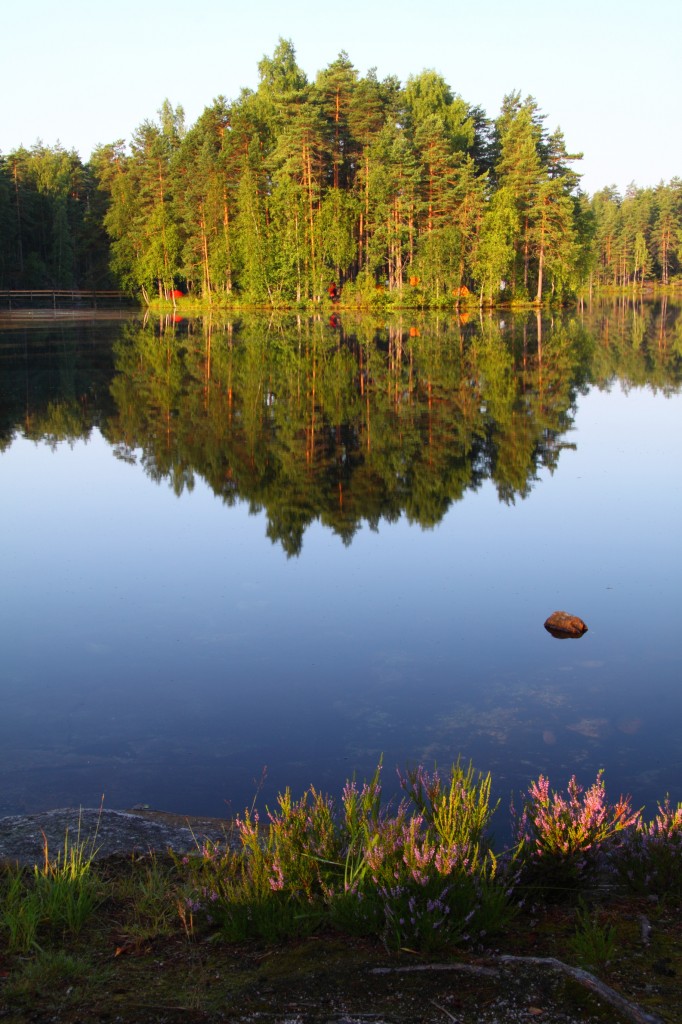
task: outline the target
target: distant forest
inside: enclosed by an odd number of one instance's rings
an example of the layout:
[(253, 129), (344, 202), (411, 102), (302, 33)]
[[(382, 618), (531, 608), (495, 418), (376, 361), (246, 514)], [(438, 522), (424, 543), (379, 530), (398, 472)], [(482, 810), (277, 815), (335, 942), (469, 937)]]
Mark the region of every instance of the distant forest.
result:
[(584, 289), (608, 286), (639, 288), (649, 281), (667, 285), (682, 271), (682, 179), (650, 188), (630, 187), (624, 197), (608, 186), (590, 197), (580, 189), (579, 155), (568, 150), (561, 130), (548, 131), (535, 98), (507, 94), (495, 119), (458, 96), (438, 73), (427, 69), (402, 84), (394, 77), (360, 76), (344, 51), (310, 83), (298, 64), (292, 42), (280, 40), (273, 54), (259, 62), (259, 85), (231, 102), (219, 96), (188, 129), (182, 108), (164, 101), (156, 120), (144, 120), (130, 139), (99, 146), (85, 164), (75, 152), (39, 144), (0, 156), (0, 289), (58, 288), (121, 289), (149, 301), (179, 291), (203, 302), (287, 305), (321, 300), (333, 280), (345, 301), (362, 303), (380, 294), (402, 304), (449, 304), (466, 294), (484, 303), (566, 301)]

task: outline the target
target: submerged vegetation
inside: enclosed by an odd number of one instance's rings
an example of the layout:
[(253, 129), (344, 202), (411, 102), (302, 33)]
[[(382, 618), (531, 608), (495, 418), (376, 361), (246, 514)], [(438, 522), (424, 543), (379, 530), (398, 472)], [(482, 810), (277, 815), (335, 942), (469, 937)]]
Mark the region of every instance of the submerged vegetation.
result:
[(590, 198), (579, 189), (578, 154), (569, 151), (560, 128), (549, 131), (535, 97), (509, 93), (495, 118), (457, 94), (437, 72), (425, 69), (402, 84), (393, 76), (380, 81), (373, 70), (362, 78), (344, 51), (311, 82), (297, 63), (292, 43), (281, 39), (272, 56), (261, 59), (257, 90), (244, 89), (235, 101), (219, 96), (188, 129), (182, 108), (165, 101), (156, 120), (144, 120), (133, 132), (129, 147), (121, 139), (99, 147), (85, 165), (75, 153), (39, 145), (0, 156), (0, 288), (104, 288), (118, 286), (139, 297), (214, 306), (255, 304), (275, 307), (329, 302), (331, 281), (342, 306), (421, 307), (508, 303), (559, 303), (596, 286), (639, 288), (654, 280), (667, 288), (679, 274), (682, 255), (682, 183), (676, 178), (653, 189), (630, 188), (625, 198), (609, 187)]
[[(348, 780), (338, 802), (312, 787), (296, 800), (287, 789), (262, 819), (253, 806), (229, 825), (224, 842), (198, 842), (193, 854), (95, 861), (96, 837), (67, 846), (65, 853), (33, 870), (5, 865), (0, 876), (0, 936), (6, 952), (0, 983), (0, 1009), (25, 1007), (49, 979), (52, 992), (67, 989), (81, 1000), (74, 1009), (98, 997), (98, 986), (110, 987), (112, 973), (130, 973), (142, 985), (140, 957), (149, 961), (155, 993), (159, 993), (158, 952), (162, 944), (186, 943), (185, 961), (219, 957), (222, 943), (234, 951), (303, 942), (314, 934), (318, 949), (333, 947), (335, 934), (363, 944), (365, 960), (376, 963), (379, 949), (393, 957), (439, 955), (465, 961), (475, 950), (478, 964), (487, 951), (537, 952), (537, 932), (543, 930), (543, 951), (599, 970), (628, 993), (633, 979), (611, 974), (614, 950), (636, 962), (642, 958), (638, 926), (631, 923), (641, 894), (647, 896), (645, 946), (673, 972), (681, 952), (674, 942), (663, 951), (649, 932), (663, 930), (679, 903), (682, 862), (682, 806), (663, 802), (655, 819), (645, 823), (626, 797), (610, 804), (602, 775), (585, 791), (572, 777), (565, 793), (552, 790), (544, 777), (531, 783), (515, 821), (516, 835), (510, 849), (494, 851), (491, 838), (491, 778), (457, 762), (445, 774), (416, 767), (400, 778), (405, 797), (395, 806), (382, 807), (380, 769), (363, 786)], [(228, 981), (208, 987), (197, 1007), (182, 989), (175, 992), (184, 1007), (211, 1008), (212, 993), (222, 992), (223, 1007), (255, 994), (233, 971)], [(644, 999), (656, 1006), (662, 990), (650, 985)], [(170, 955), (167, 968), (178, 986), (176, 959)], [(120, 984), (114, 986), (118, 1007), (124, 1005)]]

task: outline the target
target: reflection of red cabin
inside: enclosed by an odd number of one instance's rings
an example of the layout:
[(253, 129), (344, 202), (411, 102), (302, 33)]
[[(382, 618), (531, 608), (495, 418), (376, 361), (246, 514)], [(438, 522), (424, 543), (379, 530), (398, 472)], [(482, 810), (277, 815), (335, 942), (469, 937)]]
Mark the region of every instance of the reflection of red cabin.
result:
[(182, 298), (183, 296), (183, 292), (177, 289), (173, 289), (170, 294), (171, 298), (176, 299)]

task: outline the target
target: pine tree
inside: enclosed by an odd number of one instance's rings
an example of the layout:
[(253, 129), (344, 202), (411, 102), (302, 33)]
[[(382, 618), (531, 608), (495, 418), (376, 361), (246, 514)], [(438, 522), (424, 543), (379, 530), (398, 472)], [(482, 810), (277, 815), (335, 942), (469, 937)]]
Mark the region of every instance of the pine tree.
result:
[(332, 168), (331, 173), (331, 185), (335, 189), (352, 187), (354, 175), (352, 139), (349, 120), (353, 97), (358, 79), (358, 72), (353, 66), (345, 51), (341, 51), (336, 60), (317, 76), (314, 91), (315, 97), (314, 102), (318, 102), (327, 127)]

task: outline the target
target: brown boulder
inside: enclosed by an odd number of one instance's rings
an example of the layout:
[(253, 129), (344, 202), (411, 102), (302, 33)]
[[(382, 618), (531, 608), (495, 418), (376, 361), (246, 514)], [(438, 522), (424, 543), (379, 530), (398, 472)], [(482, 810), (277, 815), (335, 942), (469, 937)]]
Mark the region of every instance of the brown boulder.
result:
[(555, 611), (544, 623), (545, 629), (555, 637), (560, 639), (571, 638), (579, 638), (586, 632), (588, 628), (583, 620), (576, 616), (567, 613), (563, 611)]

